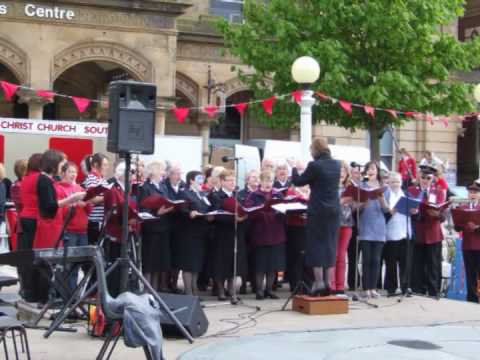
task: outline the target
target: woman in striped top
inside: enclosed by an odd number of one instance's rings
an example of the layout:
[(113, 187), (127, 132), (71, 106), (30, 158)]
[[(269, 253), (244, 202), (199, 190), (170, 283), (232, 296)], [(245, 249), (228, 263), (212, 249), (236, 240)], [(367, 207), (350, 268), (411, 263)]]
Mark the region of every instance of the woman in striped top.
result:
[[(107, 156), (101, 153), (97, 153), (88, 157), (87, 157), (85, 162), (88, 173), (88, 175), (84, 181), (84, 185), (86, 189), (97, 186), (102, 184), (107, 185), (106, 177), (109, 167), (109, 162)], [(94, 206), (92, 208), (88, 218), (88, 225), (87, 229), (88, 237), (88, 242), (90, 245), (98, 243), (98, 239), (104, 218), (103, 196), (98, 196), (90, 201)]]

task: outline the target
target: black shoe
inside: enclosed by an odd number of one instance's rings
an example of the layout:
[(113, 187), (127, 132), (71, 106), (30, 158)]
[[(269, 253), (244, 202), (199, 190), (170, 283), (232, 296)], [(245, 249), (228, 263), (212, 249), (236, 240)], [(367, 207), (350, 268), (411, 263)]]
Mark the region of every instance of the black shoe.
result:
[(396, 296), (396, 292), (394, 291), (387, 291), (387, 297), (392, 297)]
[(228, 298), (224, 295), (219, 295), (218, 298), (219, 301), (226, 301), (227, 299)]
[(246, 295), (247, 293), (247, 291), (246, 286), (242, 285), (239, 290), (239, 293), (242, 295)]
[(279, 297), (275, 294), (269, 291), (265, 291), (264, 296), (266, 298), (275, 299), (279, 299)]
[(256, 300), (264, 300), (264, 298), (265, 298), (263, 294), (259, 292), (257, 292), (256, 295)]
[(332, 290), (328, 287), (324, 287), (326, 288), (322, 288), (313, 290), (311, 295), (315, 297), (324, 297), (329, 296), (332, 294)]

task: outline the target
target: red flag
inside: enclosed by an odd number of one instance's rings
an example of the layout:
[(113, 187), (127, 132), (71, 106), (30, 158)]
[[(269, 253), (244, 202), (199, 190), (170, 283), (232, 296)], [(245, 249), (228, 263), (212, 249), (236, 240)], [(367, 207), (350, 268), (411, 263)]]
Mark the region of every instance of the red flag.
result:
[(55, 95), (55, 93), (51, 91), (45, 90), (39, 90), (36, 92), (37, 96), (42, 97), (47, 99), (52, 100)]
[(396, 111), (391, 109), (386, 109), (388, 110), (384, 110), (388, 113), (394, 118), (397, 119), (398, 117), (397, 113)]
[(176, 118), (179, 123), (183, 124), (185, 120), (189, 113), (189, 109), (187, 108), (181, 108), (174, 107), (171, 111), (173, 112)]
[(72, 96), (71, 98), (73, 102), (77, 108), (80, 113), (84, 113), (88, 107), (90, 105), (91, 101), (90, 99), (80, 97), (76, 97)]
[(364, 105), (364, 110), (366, 114), (372, 116), (370, 117), (375, 118), (375, 108), (371, 106), (367, 105)]
[(15, 94), (19, 87), (19, 85), (11, 83), (4, 81), (0, 81), (0, 84), (4, 92), (4, 95), (7, 100), (7, 101), (11, 101), (14, 94)]
[(234, 104), (235, 109), (239, 112), (240, 116), (243, 117), (246, 110), (248, 106), (248, 103), (237, 103), (239, 104)]
[(352, 115), (352, 103), (343, 100), (339, 100), (339, 104), (344, 111), (350, 116)]
[(447, 116), (443, 116), (442, 118), (441, 116), (441, 120), (443, 124), (446, 128), (449, 126), (449, 118)]
[(211, 118), (213, 118), (218, 111), (218, 106), (214, 105), (208, 105), (203, 108), (203, 111)]
[(262, 105), (264, 110), (268, 115), (272, 115), (273, 111), (273, 107), (275, 103), (277, 97), (273, 96), (269, 98), (262, 101)]
[(432, 125), (434, 125), (434, 118), (433, 114), (429, 113), (428, 112), (425, 116), (425, 121), (427, 121)]
[(296, 103), (300, 105), (301, 100), (303, 93), (303, 91), (301, 90), (296, 90), (291, 93), (291, 95)]
[(318, 96), (321, 100), (326, 101), (330, 100), (330, 97), (320, 92), (316, 92), (316, 94), (315, 92), (316, 96)]
[(404, 115), (407, 117), (415, 117), (413, 116), (417, 113), (413, 112), (404, 112)]

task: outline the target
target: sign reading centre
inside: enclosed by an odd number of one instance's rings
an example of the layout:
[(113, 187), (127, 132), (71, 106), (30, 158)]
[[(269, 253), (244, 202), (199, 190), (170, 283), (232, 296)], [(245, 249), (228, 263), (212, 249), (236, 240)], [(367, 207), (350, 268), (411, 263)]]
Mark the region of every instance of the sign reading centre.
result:
[[(52, 6), (36, 5), (31, 3), (27, 3), (24, 7), (24, 13), (27, 17), (36, 18), (48, 19), (63, 20), (73, 20), (75, 16), (75, 11), (68, 9), (64, 9), (56, 6), (50, 7)], [(7, 15), (9, 12), (9, 5), (0, 3), (0, 15)]]

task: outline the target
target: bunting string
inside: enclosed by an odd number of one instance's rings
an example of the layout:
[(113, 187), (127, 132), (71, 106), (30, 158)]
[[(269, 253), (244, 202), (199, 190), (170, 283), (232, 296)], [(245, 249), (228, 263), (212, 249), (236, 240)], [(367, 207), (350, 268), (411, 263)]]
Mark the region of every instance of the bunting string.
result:
[[(425, 113), (414, 111), (406, 111), (376, 107), (371, 105), (355, 103), (344, 99), (339, 99), (318, 91), (313, 94), (319, 102), (329, 102), (334, 105), (338, 105), (348, 116), (352, 116), (354, 108), (359, 109), (374, 119), (379, 112), (388, 113), (392, 118), (397, 119), (401, 116), (428, 122), (433, 125), (437, 122), (442, 124), (447, 128), (451, 122), (461, 122), (465, 121), (469, 118), (480, 115), (480, 113), (472, 113), (460, 115), (435, 115), (429, 111)], [(213, 104), (208, 104), (203, 106), (185, 107), (181, 107), (173, 106), (169, 108), (164, 107), (159, 109), (171, 111), (179, 123), (184, 123), (190, 112), (194, 110), (200, 111), (206, 113), (210, 118), (214, 118), (217, 113), (226, 108), (235, 108), (242, 118), (249, 106), (255, 104), (261, 104), (264, 112), (270, 116), (274, 116), (274, 106), (278, 100), (288, 100), (300, 104), (304, 90), (296, 90), (288, 94), (278, 95), (274, 95), (264, 99), (258, 99), (245, 102), (230, 104), (226, 104), (221, 107)], [(20, 90), (26, 90), (34, 92), (38, 96), (44, 98), (52, 102), (55, 97), (70, 99), (80, 113), (84, 113), (91, 104), (108, 104), (106, 100), (92, 99), (62, 94), (49, 90), (37, 90), (23, 85), (15, 84), (6, 81), (0, 80), (0, 86), (7, 101), (12, 101), (14, 95)]]

